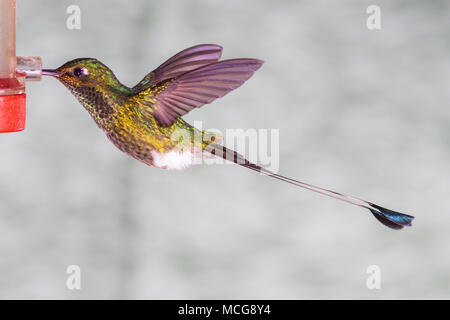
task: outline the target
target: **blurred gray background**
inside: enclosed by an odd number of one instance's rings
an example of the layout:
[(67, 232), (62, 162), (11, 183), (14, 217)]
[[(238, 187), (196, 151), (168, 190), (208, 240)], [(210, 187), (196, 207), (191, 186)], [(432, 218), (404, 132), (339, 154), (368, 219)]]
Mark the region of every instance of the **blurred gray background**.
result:
[[(199, 298), (337, 299), (450, 298), (450, 198), (450, 94), (447, 89), (450, 66), (450, 14), (448, 1), (219, 1), (52, 1), (18, 0), (17, 55), (41, 55), (45, 67), (54, 68), (75, 57), (96, 57), (110, 67), (124, 84), (134, 85), (148, 72), (180, 50), (199, 43), (217, 43), (224, 47), (223, 58), (252, 57), (267, 61), (248, 83), (229, 95), (184, 117), (190, 122), (202, 119), (204, 128), (272, 128), (280, 130), (280, 173), (361, 197), (416, 216), (414, 227), (398, 231), (387, 229), (364, 210), (290, 186), (233, 165), (194, 166), (184, 171), (165, 171), (144, 165), (118, 151), (96, 126), (87, 113), (57, 80), (46, 78), (41, 82), (27, 84), (27, 128), (23, 133), (0, 134), (0, 298), (151, 298)], [(372, 32), (366, 28), (366, 7), (372, 3), (381, 6), (382, 30)], [(82, 267), (81, 291), (66, 289), (66, 267), (74, 264)], [(81, 30), (66, 29), (66, 9), (71, 3), (81, 6)], [(367, 290), (367, 266), (378, 265), (381, 269), (381, 290)]]

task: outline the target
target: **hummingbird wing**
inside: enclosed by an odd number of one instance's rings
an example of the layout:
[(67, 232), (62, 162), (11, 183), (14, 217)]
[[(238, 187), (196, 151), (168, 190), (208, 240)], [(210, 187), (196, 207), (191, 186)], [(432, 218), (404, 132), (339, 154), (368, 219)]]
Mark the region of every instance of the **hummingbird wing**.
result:
[(142, 105), (144, 109), (152, 108), (149, 110), (142, 110), (144, 115), (148, 111), (162, 124), (166, 126), (170, 125), (179, 117), (187, 113), (191, 110), (210, 103), (216, 99), (221, 97), (240, 86), (253, 75), (253, 73), (261, 67), (263, 61), (255, 59), (232, 59), (213, 63), (183, 74), (178, 77), (164, 81), (155, 86), (150, 88), (148, 94), (144, 92), (139, 93), (143, 102)]
[(132, 88), (135, 92), (139, 92), (155, 84), (168, 79), (174, 78), (184, 73), (194, 70), (198, 68), (218, 61), (222, 54), (222, 47), (214, 44), (201, 44), (186, 49), (173, 56), (153, 71), (144, 77), (136, 86)]

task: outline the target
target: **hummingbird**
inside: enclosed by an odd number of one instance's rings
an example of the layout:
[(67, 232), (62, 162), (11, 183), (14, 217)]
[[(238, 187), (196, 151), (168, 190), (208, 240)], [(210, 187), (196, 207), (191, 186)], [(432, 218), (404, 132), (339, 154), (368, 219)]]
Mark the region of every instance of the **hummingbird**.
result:
[[(133, 87), (124, 86), (106, 65), (94, 58), (80, 58), (72, 60), (55, 69), (44, 69), (42, 74), (57, 78), (80, 102), (107, 137), (119, 150), (148, 165), (163, 169), (183, 169), (189, 167), (197, 157), (207, 156), (221, 158), (275, 179), (367, 209), (384, 225), (393, 229), (401, 229), (405, 226), (410, 226), (415, 217), (388, 209), (357, 197), (313, 185), (277, 174), (249, 161), (242, 155), (222, 145), (222, 137), (216, 134), (198, 129), (185, 122), (181, 117), (190, 111), (212, 102), (239, 87), (255, 73), (263, 64), (262, 60), (246, 58), (220, 60), (222, 53), (222, 47), (214, 44), (201, 44), (186, 49), (176, 54), (147, 75)], [(198, 135), (202, 139), (191, 139)]]

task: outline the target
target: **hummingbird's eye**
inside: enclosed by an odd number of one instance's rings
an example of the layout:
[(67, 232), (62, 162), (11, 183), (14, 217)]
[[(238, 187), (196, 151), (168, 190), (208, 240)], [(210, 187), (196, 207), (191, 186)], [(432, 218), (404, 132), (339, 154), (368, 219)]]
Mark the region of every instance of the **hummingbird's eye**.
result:
[(82, 68), (76, 67), (78, 68), (73, 69), (73, 74), (77, 77), (79, 77), (83, 75), (87, 75), (88, 74), (88, 70), (86, 68)]
[(76, 67), (73, 71), (73, 74), (78, 77), (82, 75), (83, 74), (82, 69), (77, 67), (77, 69)]

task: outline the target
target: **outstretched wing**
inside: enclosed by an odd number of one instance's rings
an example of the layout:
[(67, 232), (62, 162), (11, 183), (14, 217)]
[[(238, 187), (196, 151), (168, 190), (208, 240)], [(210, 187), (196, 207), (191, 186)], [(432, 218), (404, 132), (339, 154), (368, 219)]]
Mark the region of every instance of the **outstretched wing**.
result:
[(150, 86), (165, 80), (176, 77), (182, 74), (196, 69), (203, 66), (216, 62), (220, 59), (222, 52), (222, 46), (211, 44), (203, 44), (201, 45), (197, 45), (186, 49), (173, 56), (153, 71), (144, 77), (136, 86), (132, 88), (133, 91), (138, 92), (150, 87)]
[(142, 107), (147, 109), (151, 107), (150, 113), (162, 124), (166, 126), (170, 125), (179, 117), (187, 113), (194, 108), (198, 108), (215, 100), (221, 97), (240, 86), (253, 75), (254, 72), (261, 67), (263, 61), (255, 59), (231, 59), (213, 63), (183, 74), (178, 77), (161, 83), (150, 89), (154, 89), (151, 96), (142, 95)]

